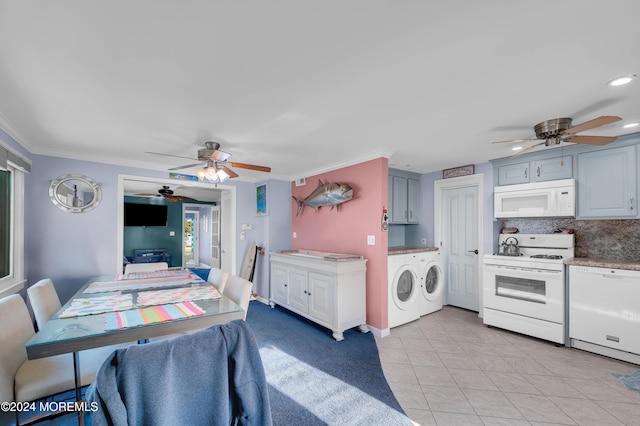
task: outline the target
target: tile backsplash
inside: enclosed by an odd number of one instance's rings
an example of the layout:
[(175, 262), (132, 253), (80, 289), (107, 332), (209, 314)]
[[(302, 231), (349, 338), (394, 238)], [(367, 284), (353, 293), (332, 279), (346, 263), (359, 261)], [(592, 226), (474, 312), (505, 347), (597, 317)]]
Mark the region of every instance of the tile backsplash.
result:
[(567, 228), (574, 229), (575, 235), (575, 257), (584, 257), (640, 261), (640, 220), (635, 219), (619, 220), (577, 220), (569, 218), (548, 218), (544, 219), (502, 219), (502, 227), (518, 227), (519, 233), (532, 234), (543, 234), (552, 233), (559, 228)]

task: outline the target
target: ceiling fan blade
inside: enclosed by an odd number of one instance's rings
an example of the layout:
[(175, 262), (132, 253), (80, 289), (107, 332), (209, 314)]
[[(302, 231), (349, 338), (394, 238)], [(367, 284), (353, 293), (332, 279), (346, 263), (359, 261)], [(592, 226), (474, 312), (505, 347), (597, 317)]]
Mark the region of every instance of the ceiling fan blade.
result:
[(212, 153), (211, 158), (219, 162), (223, 162), (227, 160), (231, 157), (231, 154), (224, 151), (218, 150), (216, 150)]
[(203, 163), (193, 163), (195, 164), (191, 164), (167, 169), (170, 170), (177, 170), (194, 167), (197, 166), (199, 166)]
[(164, 197), (170, 201), (174, 202), (179, 201), (199, 201), (195, 199), (190, 197), (177, 195), (171, 195), (173, 196)]
[(232, 167), (239, 168), (241, 168), (253, 170), (265, 172), (270, 172), (272, 168), (268, 167), (255, 165), (242, 163), (232, 162), (227, 163)]
[(159, 197), (162, 195), (156, 194), (134, 194), (134, 196), (147, 197)]
[(519, 156), (532, 151), (536, 149), (538, 146), (543, 145), (547, 142), (544, 141), (530, 146), (529, 147), (519, 151), (513, 155), (511, 156), (514, 157)]
[(540, 139), (535, 138), (532, 138), (528, 139), (520, 139), (508, 140), (492, 142), (492, 144), (503, 143), (511, 143), (524, 142), (533, 141), (537, 141)]
[(614, 141), (618, 138), (617, 137), (597, 136), (591, 136), (579, 135), (577, 136), (571, 136), (563, 139), (564, 141), (572, 143), (584, 144), (597, 145), (605, 145)]
[(191, 157), (180, 156), (176, 155), (162, 153), (152, 152), (146, 152), (145, 150), (145, 153), (149, 154), (165, 156), (178, 158), (182, 158), (191, 160), (195, 160), (195, 158)]
[(229, 176), (230, 178), (234, 178), (240, 176), (232, 170), (225, 166), (221, 166), (219, 167), (226, 172)]
[(622, 120), (622, 118), (615, 116), (601, 116), (596, 118), (572, 127), (560, 133), (564, 134), (574, 134), (609, 124)]

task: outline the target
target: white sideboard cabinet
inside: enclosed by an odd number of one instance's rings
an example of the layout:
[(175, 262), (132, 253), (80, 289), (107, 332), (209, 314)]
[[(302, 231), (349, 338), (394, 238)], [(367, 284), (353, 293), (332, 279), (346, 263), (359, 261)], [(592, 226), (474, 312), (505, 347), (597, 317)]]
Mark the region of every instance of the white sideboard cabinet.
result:
[(343, 331), (358, 326), (363, 333), (369, 331), (366, 321), (366, 260), (362, 256), (304, 250), (288, 250), (270, 253), (270, 303), (273, 308), (277, 304), (310, 320), (332, 330), (334, 338), (339, 341), (344, 340)]

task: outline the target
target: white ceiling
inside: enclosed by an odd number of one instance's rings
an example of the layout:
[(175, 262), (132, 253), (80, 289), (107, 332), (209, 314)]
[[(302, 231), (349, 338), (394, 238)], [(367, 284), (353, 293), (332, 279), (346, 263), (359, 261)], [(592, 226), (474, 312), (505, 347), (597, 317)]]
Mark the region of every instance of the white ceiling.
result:
[(605, 83), (620, 74), (639, 73), (640, 3), (636, 0), (445, 1), (386, 1), (374, 0), (314, 1), (289, 0), (251, 1), (0, 0), (0, 127), (34, 153), (162, 169), (196, 162), (144, 153), (150, 151), (194, 158), (206, 140), (218, 140), (234, 161), (271, 166), (271, 175), (235, 169), (244, 179), (294, 178), (389, 154), (390, 166), (424, 173), (511, 155), (510, 144), (490, 144), (499, 140), (533, 137), (533, 125), (548, 118), (571, 117), (575, 124), (603, 115), (619, 115), (625, 120), (584, 134), (621, 135), (623, 123), (640, 120), (640, 80), (614, 89)]

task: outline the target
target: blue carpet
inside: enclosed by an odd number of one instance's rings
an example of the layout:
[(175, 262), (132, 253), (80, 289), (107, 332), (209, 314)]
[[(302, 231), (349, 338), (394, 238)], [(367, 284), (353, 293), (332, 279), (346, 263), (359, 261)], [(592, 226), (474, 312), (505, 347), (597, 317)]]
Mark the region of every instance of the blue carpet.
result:
[(371, 333), (362, 333), (354, 329), (345, 332), (343, 341), (338, 342), (333, 339), (331, 331), (280, 307), (272, 308), (258, 301), (251, 301), (246, 320), (253, 330), (260, 349), (269, 388), (274, 425), (411, 425), (388, 385), (383, 373), (375, 340)]
[(612, 376), (616, 378), (622, 382), (627, 388), (631, 390), (640, 392), (640, 370), (636, 370), (636, 371), (628, 375), (624, 375), (620, 374), (612, 373)]
[[(272, 308), (258, 301), (251, 301), (246, 319), (253, 331), (259, 346), (268, 383), (274, 425), (294, 425), (298, 426), (317, 425), (412, 425), (394, 396), (383, 374), (373, 334), (350, 330), (345, 331), (343, 341), (338, 342), (333, 339), (331, 331), (280, 307)], [(70, 414), (38, 424), (45, 426), (74, 426), (78, 424), (76, 414)], [(74, 395), (70, 392), (57, 396), (55, 400), (66, 400)], [(13, 424), (13, 418), (0, 417), (0, 424)]]

